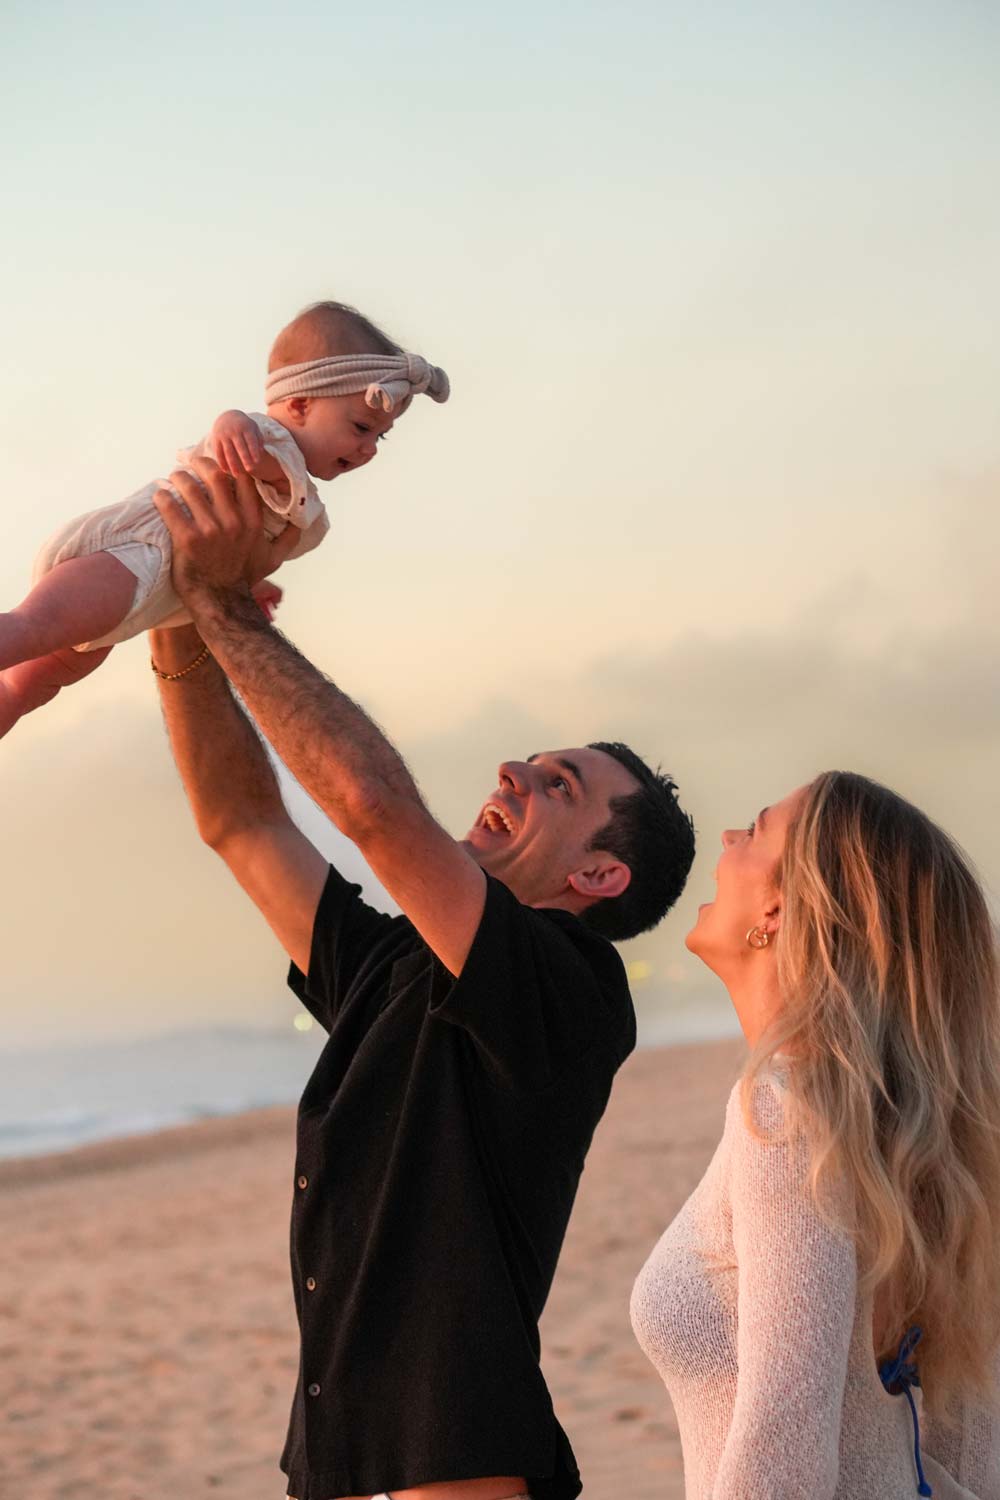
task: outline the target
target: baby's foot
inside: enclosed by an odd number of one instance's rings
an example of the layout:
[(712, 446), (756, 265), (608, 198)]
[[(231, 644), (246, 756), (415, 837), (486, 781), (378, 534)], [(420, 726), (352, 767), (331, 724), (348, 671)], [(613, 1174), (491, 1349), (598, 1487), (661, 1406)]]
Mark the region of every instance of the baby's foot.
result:
[(251, 593), (269, 622), (273, 621), (275, 613), (283, 598), (283, 589), (268, 578), (253, 586)]
[(50, 702), (62, 689), (79, 681), (97, 668), (112, 650), (107, 647), (81, 654), (70, 649), (57, 651), (9, 669), (0, 675), (0, 736), (6, 733), (20, 717)]

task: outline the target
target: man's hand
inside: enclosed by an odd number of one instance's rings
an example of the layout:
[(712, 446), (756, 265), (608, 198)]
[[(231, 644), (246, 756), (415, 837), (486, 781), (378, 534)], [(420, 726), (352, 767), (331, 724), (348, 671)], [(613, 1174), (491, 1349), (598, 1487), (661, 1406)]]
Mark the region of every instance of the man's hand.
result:
[[(273, 749), (310, 796), (344, 834), (358, 845), (374, 872), (451, 974), (460, 975), (482, 915), (486, 897), (486, 877), (466, 851), (433, 820), (405, 763), (366, 712), (310, 664), (263, 619), (250, 589), (288, 555), (298, 534), (290, 524), (272, 544), (261, 524), (261, 503), (249, 476), (231, 479), (209, 460), (194, 460), (197, 479), (179, 471), (170, 476), (184, 504), (162, 489), (154, 499), (174, 543), (173, 582), (192, 614), (200, 636)], [(210, 805), (222, 792), (197, 796), (203, 837), (224, 853), (301, 968), (323, 879), (322, 860), (304, 861), (300, 834), (281, 857), (262, 856), (261, 870), (280, 870), (280, 884), (288, 884), (287, 872), (302, 866), (309, 890), (300, 903), (309, 920), (295, 927), (286, 916), (274, 917), (274, 891), (255, 870), (245, 844), (220, 827)], [(284, 815), (274, 810), (274, 791), (259, 791), (263, 812), (254, 826), (285, 828)], [(173, 708), (179, 757), (189, 763), (180, 711)], [(225, 786), (225, 755), (214, 772), (213, 788)], [(195, 678), (203, 695), (213, 689), (214, 676)], [(248, 781), (243, 801), (255, 794)], [(190, 749), (191, 765), (202, 752)]]
[(234, 409), (225, 412), (218, 417), (211, 430), (210, 443), (215, 461), (223, 471), (234, 477), (253, 472), (260, 461), (264, 451), (260, 432), (256, 424), (244, 412)]
[(181, 470), (171, 474), (170, 482), (182, 498), (183, 505), (167, 490), (157, 491), (153, 501), (170, 534), (173, 548), (172, 581), (179, 596), (196, 616), (198, 602), (227, 593), (247, 594), (253, 586), (277, 569), (295, 546), (300, 533), (290, 524), (273, 540), (262, 525), (263, 505), (249, 476), (229, 477), (210, 459), (194, 459), (191, 464), (198, 477)]

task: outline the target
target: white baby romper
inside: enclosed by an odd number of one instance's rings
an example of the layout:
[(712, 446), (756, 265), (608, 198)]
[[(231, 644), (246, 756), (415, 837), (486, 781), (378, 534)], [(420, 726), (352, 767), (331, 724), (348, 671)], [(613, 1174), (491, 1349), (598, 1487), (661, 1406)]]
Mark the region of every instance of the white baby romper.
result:
[[(152, 500), (158, 489), (171, 486), (155, 479), (124, 501), (76, 517), (57, 530), (42, 547), (33, 565), (33, 584), (62, 561), (103, 551), (115, 556), (136, 575), (136, 590), (128, 616), (112, 631), (100, 638), (74, 647), (79, 651), (88, 651), (119, 643), (156, 626), (183, 624), (191, 620), (171, 584), (171, 547), (169, 533)], [(306, 468), (304, 457), (288, 430), (265, 414), (249, 413), (262, 435), (264, 449), (277, 460), (289, 481), (290, 495), (284, 495), (258, 478), (254, 482), (265, 507), (265, 529), (274, 537), (290, 522), (302, 535), (288, 558), (298, 558), (319, 545), (329, 528), (329, 517)], [(198, 446), (178, 451), (177, 466), (190, 472), (193, 457), (212, 457), (207, 437)]]

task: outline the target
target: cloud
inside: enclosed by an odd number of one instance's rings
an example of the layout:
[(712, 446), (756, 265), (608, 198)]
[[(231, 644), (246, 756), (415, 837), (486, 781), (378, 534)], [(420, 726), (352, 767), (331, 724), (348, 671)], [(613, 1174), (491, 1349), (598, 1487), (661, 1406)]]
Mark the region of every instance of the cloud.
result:
[[(610, 655), (562, 682), (526, 685), (536, 704), (533, 712), (509, 699), (493, 699), (457, 726), (420, 739), (409, 747), (410, 757), (428, 791), (435, 790), (450, 814), (473, 813), (490, 787), (494, 763), (504, 757), (596, 738), (622, 738), (694, 788), (703, 812), (725, 817), (721, 796), (739, 796), (745, 805), (730, 809), (729, 821), (756, 812), (756, 803), (790, 789), (795, 781), (835, 766), (877, 776), (909, 795), (953, 807), (960, 823), (978, 836), (983, 850), (996, 852), (995, 838), (980, 816), (992, 787), (992, 765), (1000, 740), (1000, 639), (964, 628), (921, 638), (909, 633), (886, 640), (877, 650), (857, 648), (792, 620), (783, 631), (746, 632), (730, 637), (690, 633), (659, 653)], [(942, 785), (941, 768), (950, 769), (950, 788)]]
[(809, 609), (782, 628), (715, 635), (693, 631), (659, 652), (612, 654), (563, 679), (524, 684), (531, 709), (508, 698), (483, 703), (463, 722), (409, 745), (410, 758), (433, 801), (455, 832), (478, 807), (499, 759), (595, 739), (623, 739), (653, 764), (660, 763), (677, 778), (682, 802), (695, 817), (700, 849), (684, 898), (658, 930), (624, 946), (625, 955), (652, 964), (649, 991), (662, 1004), (668, 991), (701, 995), (707, 1007), (717, 1003), (717, 987), (682, 946), (699, 902), (710, 898), (721, 829), (749, 822), (759, 809), (826, 769), (850, 769), (882, 781), (923, 808), (966, 847), (991, 892), (1000, 891), (1000, 826), (993, 812), (1000, 727), (1000, 633), (992, 616), (982, 627), (972, 618), (943, 631), (899, 632), (871, 641), (861, 632), (823, 629), (824, 613)]

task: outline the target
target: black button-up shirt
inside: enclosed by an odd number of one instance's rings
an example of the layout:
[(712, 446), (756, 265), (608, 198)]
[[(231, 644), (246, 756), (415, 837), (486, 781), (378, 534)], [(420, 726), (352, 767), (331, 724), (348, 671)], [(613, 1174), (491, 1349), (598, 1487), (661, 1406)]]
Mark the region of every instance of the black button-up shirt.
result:
[(282, 1464), (297, 1500), (320, 1500), (496, 1474), (524, 1474), (537, 1500), (572, 1500), (582, 1487), (572, 1450), (557, 1421), (540, 1368), (538, 1322), (550, 1287), (589, 1142), (607, 1101), (614, 1072), (635, 1045), (635, 1019), (621, 961), (613, 946), (566, 912), (524, 908), (502, 884), (489, 878), (484, 915), (460, 979), (451, 977), (406, 919), (377, 913), (332, 869), (316, 916), (308, 978), (293, 966), (288, 982), (330, 1036), (299, 1105), (291, 1239), (292, 1274), (301, 1334), (300, 1371)]

